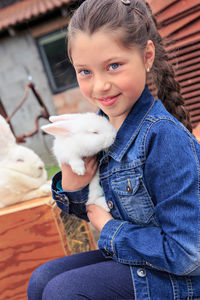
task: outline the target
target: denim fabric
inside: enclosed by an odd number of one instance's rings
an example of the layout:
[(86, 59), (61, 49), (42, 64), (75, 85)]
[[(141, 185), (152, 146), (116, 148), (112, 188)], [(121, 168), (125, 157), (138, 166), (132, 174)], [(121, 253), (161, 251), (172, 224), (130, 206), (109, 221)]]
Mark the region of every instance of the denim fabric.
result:
[[(101, 183), (107, 200), (111, 205), (111, 213), (114, 218), (107, 223), (101, 232), (98, 247), (106, 257), (110, 257), (117, 262), (130, 265), (132, 269), (132, 276), (135, 289), (135, 299), (162, 299), (165, 294), (170, 299), (194, 299), (200, 296), (200, 164), (200, 146), (192, 134), (166, 110), (160, 101), (154, 99), (146, 86), (140, 98), (134, 106), (119, 130), (114, 144), (101, 157), (99, 166)], [(67, 212), (74, 212), (77, 216), (87, 219), (84, 203), (87, 199), (88, 187), (80, 191), (72, 193), (57, 190), (55, 186), (61, 175), (57, 174), (53, 181), (53, 194), (56, 201), (56, 196), (64, 198), (61, 202), (57, 202), (59, 206)], [(174, 288), (169, 291), (169, 286)], [(163, 288), (157, 288), (158, 284)]]
[(113, 300), (134, 300), (132, 296), (133, 292), (133, 288), (130, 267), (122, 264), (116, 263), (113, 260), (107, 259), (97, 250), (60, 258), (48, 262), (38, 267), (33, 273), (29, 282), (27, 292), (28, 296), (28, 300), (78, 300), (82, 299), (95, 300), (104, 300), (108, 299)]
[[(89, 221), (87, 215), (85, 204), (87, 200), (89, 188), (87, 186), (83, 189), (79, 191), (73, 192), (66, 192), (58, 188), (58, 184), (62, 179), (62, 174), (63, 173), (59, 172), (53, 177), (51, 189), (52, 189), (52, 197), (56, 200), (57, 206), (65, 212), (65, 213), (74, 214), (83, 219), (87, 221)], [(70, 198), (70, 203), (69, 201)]]

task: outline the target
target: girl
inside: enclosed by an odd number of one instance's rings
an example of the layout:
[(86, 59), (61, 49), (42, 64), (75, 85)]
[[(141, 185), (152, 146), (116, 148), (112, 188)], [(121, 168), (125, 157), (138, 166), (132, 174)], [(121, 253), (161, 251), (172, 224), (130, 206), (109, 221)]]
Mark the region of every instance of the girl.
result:
[[(47, 263), (39, 267), (33, 274), (29, 282), (28, 293), (28, 300), (69, 300), (88, 299), (92, 300), (123, 299), (152, 300), (173, 299), (200, 299), (200, 152), (200, 146), (192, 135), (188, 116), (184, 108), (178, 85), (174, 78), (174, 74), (162, 45), (161, 39), (157, 31), (155, 20), (149, 7), (143, 0), (85, 0), (73, 16), (69, 25), (68, 48), (69, 56), (75, 68), (81, 91), (89, 101), (100, 109), (100, 114), (105, 115), (118, 131), (115, 142), (105, 153), (101, 153), (99, 162), (94, 158), (85, 159), (87, 172), (83, 177), (73, 173), (69, 166), (62, 166), (62, 173), (56, 174), (53, 180), (53, 196), (60, 208), (67, 213), (72, 213), (90, 222), (100, 233), (98, 244), (99, 250), (62, 258)], [(95, 205), (85, 206), (88, 193), (88, 184), (96, 171), (97, 163), (99, 167), (101, 183), (110, 209), (110, 213)], [(146, 82), (148, 73), (153, 74), (159, 100), (155, 100), (149, 91)]]

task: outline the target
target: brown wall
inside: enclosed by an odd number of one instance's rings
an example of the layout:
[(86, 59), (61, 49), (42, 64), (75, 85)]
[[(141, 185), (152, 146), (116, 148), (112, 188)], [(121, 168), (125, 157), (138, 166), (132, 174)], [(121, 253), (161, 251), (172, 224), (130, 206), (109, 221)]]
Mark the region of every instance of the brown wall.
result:
[(97, 111), (96, 107), (88, 102), (83, 96), (81, 93), (79, 88), (73, 88), (75, 89), (71, 89), (59, 94), (53, 95), (54, 104), (56, 108), (57, 114), (74, 113), (80, 112), (83, 113), (89, 111)]

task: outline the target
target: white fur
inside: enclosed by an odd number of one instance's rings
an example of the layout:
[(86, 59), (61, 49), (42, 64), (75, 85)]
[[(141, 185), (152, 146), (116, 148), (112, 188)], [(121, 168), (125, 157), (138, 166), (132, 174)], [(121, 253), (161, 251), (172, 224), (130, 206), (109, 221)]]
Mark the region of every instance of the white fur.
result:
[(9, 126), (5, 119), (0, 115), (0, 208), (11, 205), (15, 203), (24, 201), (39, 197), (46, 196), (50, 193), (50, 185), (47, 181), (47, 174), (45, 169), (44, 164), (37, 154), (30, 149), (20, 145), (16, 144), (15, 138), (11, 131)]
[[(87, 113), (83, 114), (68, 114), (50, 117), (50, 121), (54, 123), (42, 126), (42, 130), (56, 137), (54, 141), (53, 150), (55, 156), (60, 166), (63, 163), (69, 164), (74, 172), (79, 175), (84, 175), (85, 169), (83, 158), (84, 157), (92, 156), (105, 149), (111, 146), (115, 139), (116, 135), (116, 130), (105, 117), (96, 115), (95, 113)], [(89, 186), (89, 191), (88, 202), (85, 204), (97, 204), (103, 207), (107, 211), (109, 212), (103, 192), (99, 184), (99, 175), (98, 171)]]

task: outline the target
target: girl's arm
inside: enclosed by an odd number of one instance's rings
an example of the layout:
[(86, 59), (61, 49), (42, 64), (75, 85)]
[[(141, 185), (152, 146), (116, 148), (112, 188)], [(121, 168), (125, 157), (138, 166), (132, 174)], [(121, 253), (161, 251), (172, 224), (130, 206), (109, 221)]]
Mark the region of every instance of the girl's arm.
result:
[(115, 260), (125, 264), (142, 265), (180, 275), (200, 275), (200, 185), (200, 168), (199, 164), (200, 152), (200, 147), (196, 141), (187, 133), (182, 129), (178, 128), (179, 125), (175, 125), (170, 121), (155, 123), (149, 132), (145, 142), (146, 148), (146, 163), (144, 169), (144, 179), (148, 190), (153, 200), (157, 203), (155, 207), (155, 217), (159, 225), (158, 227), (138, 224), (120, 220), (111, 220), (106, 223), (101, 232), (98, 246), (106, 256), (110, 256)]
[(98, 163), (95, 157), (87, 158), (84, 159), (86, 171), (84, 175), (80, 176), (74, 173), (69, 165), (62, 165), (62, 172), (57, 173), (52, 180), (52, 195), (57, 204), (59, 208), (63, 210), (65, 213), (74, 214), (79, 217), (88, 221), (88, 219), (85, 204), (87, 200), (88, 196), (88, 186), (90, 182), (95, 174), (98, 166)]

